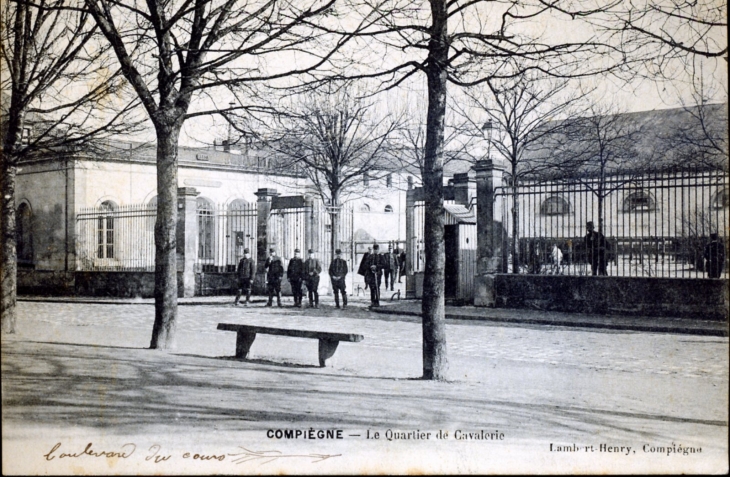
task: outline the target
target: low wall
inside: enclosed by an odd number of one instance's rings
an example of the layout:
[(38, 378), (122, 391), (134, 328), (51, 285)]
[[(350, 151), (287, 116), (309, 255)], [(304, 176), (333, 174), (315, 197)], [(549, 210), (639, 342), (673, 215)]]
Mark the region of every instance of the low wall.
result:
[(61, 271), (48, 271), (18, 268), (17, 275), (17, 290), (18, 294), (33, 295), (68, 295), (73, 293), (74, 287), (74, 273)]
[(729, 308), (728, 279), (697, 279), (591, 276), (531, 275), (498, 274), (495, 279), (496, 306), (504, 308), (522, 308), (589, 313), (681, 317), (727, 321)]
[[(75, 272), (74, 294), (78, 296), (115, 297), (125, 298), (134, 297), (149, 298), (154, 296), (155, 272), (131, 272), (127, 271), (109, 272), (96, 272)], [(178, 297), (183, 297), (183, 277), (182, 272), (177, 272)]]

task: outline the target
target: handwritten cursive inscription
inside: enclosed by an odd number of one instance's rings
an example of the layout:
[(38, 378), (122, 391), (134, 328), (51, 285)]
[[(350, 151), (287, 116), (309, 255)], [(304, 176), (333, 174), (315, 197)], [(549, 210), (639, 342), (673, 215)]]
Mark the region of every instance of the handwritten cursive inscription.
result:
[(58, 441), (47, 454), (43, 455), (48, 462), (58, 457), (59, 459), (66, 458), (78, 458), (87, 456), (94, 457), (120, 458), (125, 459), (131, 456), (136, 449), (136, 445), (132, 443), (127, 443), (121, 446), (120, 451), (110, 451), (104, 450), (100, 451), (93, 449), (93, 443), (88, 443), (83, 451), (72, 453), (58, 451), (60, 450), (62, 444)]

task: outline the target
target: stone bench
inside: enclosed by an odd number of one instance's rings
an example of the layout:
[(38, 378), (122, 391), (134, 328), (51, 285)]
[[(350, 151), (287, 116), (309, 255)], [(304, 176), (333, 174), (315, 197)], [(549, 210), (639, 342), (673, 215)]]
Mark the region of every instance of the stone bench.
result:
[(226, 331), (233, 331), (237, 332), (236, 350), (235, 358), (247, 358), (250, 349), (255, 339), (257, 333), (304, 338), (319, 339), (319, 363), (320, 367), (326, 366), (326, 361), (334, 355), (340, 341), (355, 342), (359, 342), (364, 339), (363, 335), (340, 333), (301, 330), (234, 324), (219, 323), (216, 329)]

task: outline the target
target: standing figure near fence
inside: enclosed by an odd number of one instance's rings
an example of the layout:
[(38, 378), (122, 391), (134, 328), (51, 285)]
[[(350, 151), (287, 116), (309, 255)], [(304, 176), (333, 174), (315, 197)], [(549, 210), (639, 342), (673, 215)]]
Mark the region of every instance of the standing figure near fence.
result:
[(281, 283), (284, 272), (283, 264), (281, 258), (277, 256), (274, 247), (269, 250), (270, 254), (265, 263), (265, 267), (267, 280), (268, 300), (266, 306), (272, 306), (273, 297), (276, 296), (277, 300), (277, 305), (281, 308)]
[(385, 290), (387, 291), (390, 282), (390, 288), (392, 292), (393, 290), (395, 277), (397, 273), (398, 269), (398, 262), (397, 255), (394, 253), (391, 245), (389, 245), (388, 252), (382, 256), (383, 258), (383, 269), (385, 281)]
[(309, 303), (310, 308), (319, 308), (319, 301), (318, 288), (320, 276), (319, 276), (322, 270), (320, 262), (317, 258), (314, 257), (314, 251), (311, 249), (308, 250), (309, 257), (304, 264), (305, 272), (305, 282), (307, 287)]
[(718, 233), (710, 233), (710, 242), (705, 247), (704, 251), (705, 267), (709, 278), (720, 278), (725, 264), (725, 247), (723, 243), (720, 239)]
[(304, 263), (300, 256), (300, 249), (294, 249), (294, 256), (289, 262), (287, 269), (287, 278), (290, 283), (294, 300), (294, 307), (298, 307), (301, 308), (303, 295), (302, 288), (302, 284), (304, 277)]
[(403, 248), (398, 255), (399, 266), (398, 283), (402, 283), (401, 282), (402, 277), (406, 275), (406, 254), (404, 249)]
[(590, 221), (586, 224), (587, 231), (585, 241), (586, 251), (588, 260), (591, 265), (592, 275), (607, 275), (606, 263), (607, 247), (607, 242), (603, 234), (594, 230), (594, 223)]
[(237, 286), (237, 293), (234, 301), (234, 305), (238, 305), (242, 292), (245, 292), (246, 296), (244, 304), (247, 306), (250, 302), (250, 298), (253, 280), (255, 279), (255, 269), (254, 262), (250, 257), (250, 252), (247, 247), (244, 251), (244, 255), (239, 262), (236, 270)]
[[(368, 267), (367, 263), (372, 252), (372, 247), (368, 247), (367, 252), (363, 256), (360, 263), (357, 273), (362, 276), (367, 277)], [(365, 290), (367, 290), (369, 285), (367, 279), (365, 281)]]
[(551, 252), (552, 264), (552, 270), (553, 274), (561, 274), (561, 267), (563, 256), (561, 249), (555, 243)]
[(369, 255), (367, 263), (367, 272), (365, 276), (366, 284), (369, 284), (371, 295), (371, 307), (379, 307), (380, 289), (381, 280), (382, 280), (384, 262), (383, 257), (379, 252), (379, 246), (375, 243), (372, 253)]
[(348, 272), (347, 262), (341, 258), (341, 249), (335, 250), (336, 258), (331, 263), (329, 267), (329, 273), (331, 280), (333, 292), (335, 300), (336, 308), (340, 308), (338, 293), (342, 295), (342, 308), (346, 308), (347, 304), (347, 299), (345, 278)]

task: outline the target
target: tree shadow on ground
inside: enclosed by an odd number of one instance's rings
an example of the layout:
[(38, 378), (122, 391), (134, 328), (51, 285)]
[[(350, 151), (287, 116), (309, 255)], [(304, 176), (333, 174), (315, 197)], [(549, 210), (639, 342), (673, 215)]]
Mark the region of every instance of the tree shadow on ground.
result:
[(537, 402), (516, 402), (489, 396), (483, 389), (419, 380), (363, 380), (358, 377), (299, 371), (287, 366), (274, 370), (222, 366), (225, 357), (202, 360), (196, 356), (149, 353), (147, 349), (37, 343), (32, 350), (24, 342), (8, 342), (2, 348), (3, 424), (10, 429), (25, 425), (72, 426), (124, 433), (167, 432), (190, 432), (194, 430), (236, 431), (268, 428), (272, 426), (404, 429), (435, 429), (458, 426), (462, 429), (507, 429), (515, 436), (550, 435), (554, 440), (601, 436), (635, 439), (658, 439), (666, 436), (666, 423), (674, 423), (680, 435), (700, 425), (709, 427), (719, 434), (727, 432), (727, 422), (569, 405), (558, 406)]

